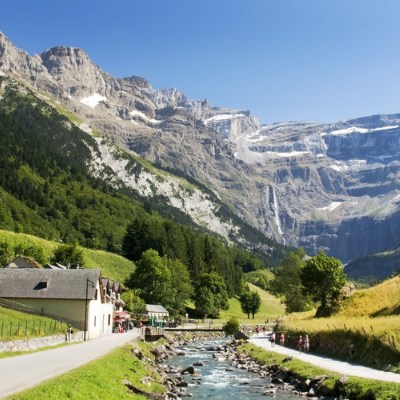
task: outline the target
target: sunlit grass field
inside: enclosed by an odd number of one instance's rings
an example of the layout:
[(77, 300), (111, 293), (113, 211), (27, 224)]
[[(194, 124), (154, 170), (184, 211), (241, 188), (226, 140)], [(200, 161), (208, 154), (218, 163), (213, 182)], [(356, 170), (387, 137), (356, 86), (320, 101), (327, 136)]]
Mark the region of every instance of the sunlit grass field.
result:
[(367, 315), (372, 317), (377, 316), (400, 314), (400, 276), (398, 276), (387, 280), (377, 285), (367, 289), (362, 289), (357, 291), (343, 303), (339, 315), (348, 317), (367, 316)]
[(284, 306), (279, 299), (267, 292), (249, 283), (250, 290), (258, 292), (261, 298), (261, 305), (260, 309), (256, 314), (253, 321), (251, 314), (249, 320), (246, 314), (242, 312), (239, 300), (236, 298), (229, 299), (229, 310), (220, 312), (220, 320), (227, 320), (232, 317), (236, 317), (240, 323), (248, 325), (263, 324), (267, 321), (271, 321), (285, 314), (285, 310)]
[[(135, 264), (129, 260), (121, 256), (104, 251), (82, 248), (86, 268), (99, 269), (102, 271), (102, 275), (105, 277), (122, 282), (135, 270)], [(47, 259), (50, 259), (56, 247), (60, 245), (60, 243), (43, 239), (32, 235), (20, 233), (15, 233), (10, 231), (0, 230), (0, 242), (4, 241), (8, 243), (13, 247), (17, 245), (21, 245), (25, 246), (34, 245), (42, 248)]]
[(374, 336), (383, 342), (400, 349), (400, 277), (397, 276), (373, 287), (359, 290), (346, 300), (342, 305), (339, 313), (329, 318), (313, 318), (315, 311), (309, 312), (292, 314), (285, 316), (282, 320), (284, 326), (291, 330), (307, 331), (311, 333), (327, 331), (344, 330), (349, 330), (356, 331), (365, 336)]

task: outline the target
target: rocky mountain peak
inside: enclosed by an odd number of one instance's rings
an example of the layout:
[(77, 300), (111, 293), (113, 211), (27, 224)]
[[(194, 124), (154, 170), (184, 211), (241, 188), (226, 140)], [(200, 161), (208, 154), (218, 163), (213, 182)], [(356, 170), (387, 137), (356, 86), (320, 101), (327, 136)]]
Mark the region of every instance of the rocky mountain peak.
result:
[(142, 77), (136, 76), (133, 76), (129, 77), (123, 78), (123, 81), (127, 84), (129, 84), (133, 86), (138, 88), (147, 89), (151, 90), (151, 86), (149, 82), (145, 79)]
[(89, 57), (82, 49), (78, 48), (61, 46), (57, 46), (47, 50), (40, 55), (43, 64), (48, 70), (52, 75), (59, 73), (59, 68), (64, 66), (71, 66), (82, 67), (86, 63), (94, 65), (93, 64)]

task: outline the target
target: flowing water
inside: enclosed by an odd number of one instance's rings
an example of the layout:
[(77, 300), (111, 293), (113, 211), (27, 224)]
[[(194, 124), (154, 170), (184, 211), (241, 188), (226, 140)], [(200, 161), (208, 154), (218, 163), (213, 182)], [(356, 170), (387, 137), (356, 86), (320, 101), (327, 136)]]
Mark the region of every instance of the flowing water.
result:
[[(205, 366), (194, 366), (196, 375), (184, 375), (184, 379), (189, 383), (189, 392), (193, 395), (193, 399), (211, 399), (220, 400), (228, 399), (232, 400), (263, 399), (267, 398), (263, 393), (269, 390), (270, 379), (262, 377), (255, 373), (251, 373), (246, 370), (234, 368), (228, 360), (219, 361), (212, 356), (217, 352), (206, 350), (212, 348), (223, 345), (228, 341), (225, 339), (220, 339), (209, 341), (197, 341), (180, 348), (185, 354), (185, 356), (176, 356), (167, 361), (169, 365), (183, 369), (197, 362), (203, 362)], [(289, 391), (285, 391), (277, 389), (273, 399), (291, 400), (300, 398)]]

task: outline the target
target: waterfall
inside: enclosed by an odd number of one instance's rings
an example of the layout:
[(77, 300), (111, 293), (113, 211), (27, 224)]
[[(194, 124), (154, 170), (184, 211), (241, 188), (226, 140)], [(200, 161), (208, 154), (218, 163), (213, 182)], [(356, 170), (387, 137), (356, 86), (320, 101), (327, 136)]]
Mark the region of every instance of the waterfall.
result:
[(279, 214), (279, 206), (277, 198), (275, 191), (275, 188), (271, 186), (272, 190), (272, 195), (273, 199), (272, 204), (272, 210), (274, 214), (274, 218), (275, 224), (277, 228), (278, 232), (281, 236), (283, 239), (283, 233), (280, 221)]

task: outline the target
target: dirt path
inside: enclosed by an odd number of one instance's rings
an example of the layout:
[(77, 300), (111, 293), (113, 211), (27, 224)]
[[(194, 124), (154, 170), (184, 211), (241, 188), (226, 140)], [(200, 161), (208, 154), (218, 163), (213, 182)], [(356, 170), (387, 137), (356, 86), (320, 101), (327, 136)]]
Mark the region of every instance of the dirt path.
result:
[(136, 339), (139, 335), (136, 329), (122, 334), (115, 334), (104, 336), (84, 342), (24, 355), (0, 359), (0, 399), (10, 395), (35, 386), (44, 381), (65, 373), (108, 353), (113, 349)]
[(277, 345), (272, 347), (267, 337), (257, 336), (259, 337), (253, 337), (248, 341), (255, 345), (267, 350), (286, 355), (314, 365), (340, 374), (391, 382), (400, 383), (400, 374), (378, 370), (362, 366), (356, 365), (322, 356), (319, 356), (307, 353), (300, 353), (299, 351)]

